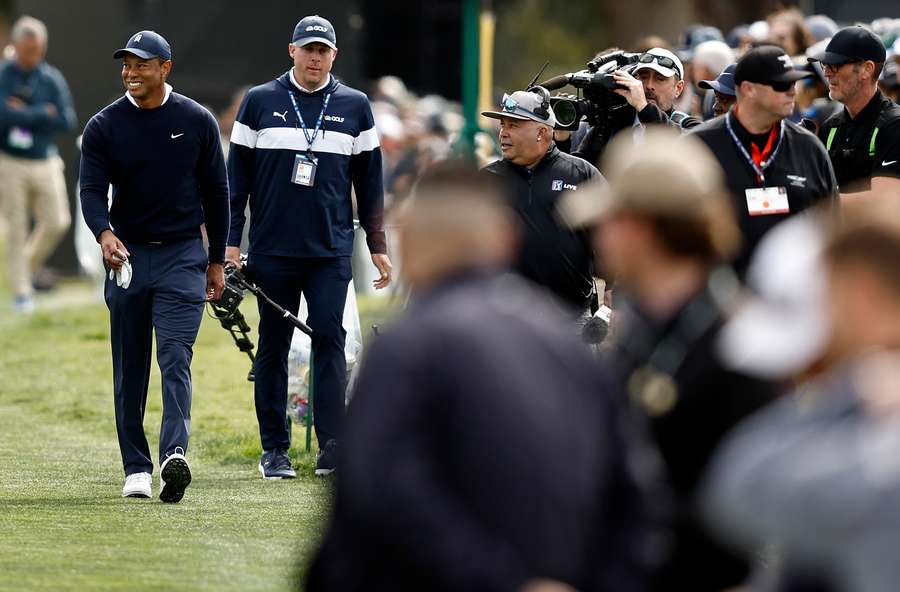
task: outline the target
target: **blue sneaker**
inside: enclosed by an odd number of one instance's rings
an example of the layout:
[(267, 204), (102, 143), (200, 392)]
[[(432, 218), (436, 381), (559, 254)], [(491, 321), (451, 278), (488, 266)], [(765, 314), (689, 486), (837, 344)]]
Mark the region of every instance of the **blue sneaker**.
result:
[(264, 451), (259, 462), (258, 469), (265, 480), (287, 479), (291, 479), (296, 477), (296, 471), (292, 468), (291, 461), (286, 450), (280, 449), (274, 449), (270, 451)]
[(14, 306), (15, 312), (19, 314), (29, 314), (33, 313), (35, 309), (34, 300), (29, 296), (15, 296)]

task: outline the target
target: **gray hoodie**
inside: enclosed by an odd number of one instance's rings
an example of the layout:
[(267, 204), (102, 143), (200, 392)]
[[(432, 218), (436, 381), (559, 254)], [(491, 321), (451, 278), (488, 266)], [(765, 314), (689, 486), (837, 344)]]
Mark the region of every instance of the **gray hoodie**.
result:
[(859, 363), (843, 367), (751, 417), (722, 444), (711, 465), (702, 494), (703, 511), (712, 525), (723, 537), (750, 550), (771, 542), (779, 545), (785, 556), (814, 566), (833, 577), (838, 589), (855, 592), (895, 592), (900, 586), (900, 418), (878, 418), (867, 412), (859, 395)]

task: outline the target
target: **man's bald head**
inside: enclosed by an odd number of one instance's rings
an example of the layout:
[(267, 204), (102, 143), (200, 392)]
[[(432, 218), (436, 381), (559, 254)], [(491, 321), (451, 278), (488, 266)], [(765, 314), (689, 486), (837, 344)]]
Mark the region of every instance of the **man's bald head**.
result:
[(517, 234), (513, 215), (502, 195), (500, 188), (492, 178), (460, 163), (441, 163), (424, 174), (418, 182), (411, 198), (404, 203), (398, 215), (402, 278), (418, 292), (456, 274), (472, 269), (508, 266), (516, 250)]

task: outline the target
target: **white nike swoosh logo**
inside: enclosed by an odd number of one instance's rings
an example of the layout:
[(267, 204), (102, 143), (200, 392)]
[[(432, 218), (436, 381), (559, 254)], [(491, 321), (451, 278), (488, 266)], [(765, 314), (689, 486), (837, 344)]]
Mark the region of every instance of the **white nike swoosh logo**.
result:
[(181, 133), (177, 134), (171, 134), (171, 139), (175, 139), (184, 135), (184, 133)]
[(894, 161), (884, 161), (882, 162), (882, 166), (888, 166), (894, 164), (898, 162), (897, 160), (892, 160)]

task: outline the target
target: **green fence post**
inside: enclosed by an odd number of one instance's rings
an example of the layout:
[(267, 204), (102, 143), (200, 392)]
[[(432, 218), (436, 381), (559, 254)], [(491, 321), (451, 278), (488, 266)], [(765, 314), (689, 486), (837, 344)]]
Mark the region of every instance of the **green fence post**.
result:
[(460, 136), (456, 149), (457, 154), (461, 157), (474, 162), (475, 136), (479, 130), (478, 121), (478, 110), (480, 66), (479, 57), (480, 29), (480, 0), (464, 0), (462, 18), (462, 50), (463, 54), (462, 65), (462, 105), (465, 124)]
[(311, 452), (311, 438), (313, 418), (314, 377), (313, 366), (313, 358), (312, 345), (310, 349), (308, 390), (307, 407), (305, 418), (306, 426), (306, 441), (305, 445), (307, 454)]

